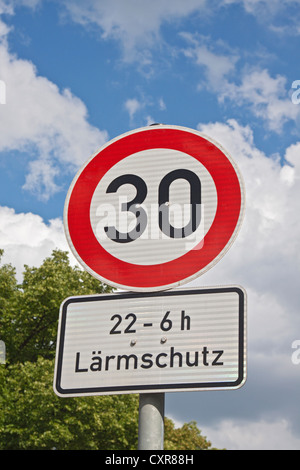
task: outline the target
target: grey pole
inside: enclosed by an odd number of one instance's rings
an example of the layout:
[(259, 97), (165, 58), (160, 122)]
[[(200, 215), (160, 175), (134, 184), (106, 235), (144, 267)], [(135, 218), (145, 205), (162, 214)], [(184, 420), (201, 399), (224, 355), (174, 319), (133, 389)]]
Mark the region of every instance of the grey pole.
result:
[(139, 421), (138, 444), (138, 450), (163, 450), (164, 446), (164, 411), (165, 393), (147, 393), (145, 394), (140, 394), (139, 399)]

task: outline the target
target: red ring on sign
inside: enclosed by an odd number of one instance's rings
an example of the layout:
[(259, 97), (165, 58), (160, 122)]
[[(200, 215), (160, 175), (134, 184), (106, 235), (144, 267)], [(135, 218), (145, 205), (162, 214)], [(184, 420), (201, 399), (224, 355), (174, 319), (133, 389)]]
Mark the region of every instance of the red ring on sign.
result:
[[(196, 276), (217, 258), (229, 243), (235, 231), (240, 216), (242, 199), (239, 179), (233, 165), (225, 154), (214, 144), (200, 135), (177, 128), (162, 127), (145, 129), (122, 136), (99, 151), (82, 170), (75, 182), (69, 198), (67, 209), (67, 221), (70, 240), (77, 255), (89, 269), (94, 276), (114, 285), (127, 288), (149, 289), (178, 284), (182, 281)], [(126, 262), (118, 259), (106, 251), (95, 237), (90, 220), (90, 205), (95, 190), (101, 179), (107, 171), (121, 160), (134, 153), (155, 148), (173, 149), (190, 155), (204, 165), (211, 175), (216, 186), (218, 202), (214, 220), (208, 232), (205, 236), (203, 247), (199, 249), (195, 247), (185, 254), (173, 260), (157, 265), (138, 265)]]

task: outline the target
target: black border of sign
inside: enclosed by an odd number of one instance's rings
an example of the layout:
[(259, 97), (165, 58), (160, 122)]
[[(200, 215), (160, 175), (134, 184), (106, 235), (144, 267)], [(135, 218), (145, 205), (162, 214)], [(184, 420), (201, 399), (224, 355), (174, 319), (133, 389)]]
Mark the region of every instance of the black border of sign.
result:
[[(226, 287), (200, 288), (183, 289), (153, 292), (133, 292), (105, 294), (86, 296), (71, 297), (65, 300), (62, 304), (60, 328), (60, 337), (57, 352), (57, 361), (55, 369), (54, 386), (54, 391), (61, 396), (82, 396), (107, 394), (138, 393), (146, 393), (154, 390), (164, 392), (172, 391), (205, 390), (223, 388), (221, 389), (237, 388), (245, 380), (244, 372), (245, 321), (246, 299), (245, 291), (241, 288), (236, 286)], [(239, 297), (239, 341), (238, 364), (238, 379), (234, 382), (221, 382), (165, 384), (122, 386), (84, 388), (76, 389), (64, 389), (60, 386), (62, 366), (67, 309), (70, 303), (110, 300), (137, 298), (143, 298), (180, 295), (192, 295), (214, 293), (223, 293), (226, 292), (236, 292)]]

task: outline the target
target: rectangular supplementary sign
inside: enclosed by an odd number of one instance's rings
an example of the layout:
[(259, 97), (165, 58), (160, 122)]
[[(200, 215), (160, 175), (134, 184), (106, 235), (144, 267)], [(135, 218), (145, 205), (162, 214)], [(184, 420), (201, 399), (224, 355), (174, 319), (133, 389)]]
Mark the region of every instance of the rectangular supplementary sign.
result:
[(118, 293), (90, 296), (70, 297), (62, 303), (60, 312), (54, 381), (54, 392), (60, 396), (102, 395), (107, 394), (210, 390), (217, 389), (233, 389), (241, 387), (246, 379), (246, 293), (241, 287), (230, 286), (226, 287), (180, 289), (146, 293)]

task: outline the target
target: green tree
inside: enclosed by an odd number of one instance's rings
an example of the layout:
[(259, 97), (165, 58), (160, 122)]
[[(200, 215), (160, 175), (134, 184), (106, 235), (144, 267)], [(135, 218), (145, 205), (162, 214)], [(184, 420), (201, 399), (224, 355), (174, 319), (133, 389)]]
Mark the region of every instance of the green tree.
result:
[[(138, 428), (138, 394), (91, 397), (62, 398), (55, 395), (53, 387), (54, 362), (59, 308), (62, 301), (69, 296), (110, 292), (111, 288), (102, 284), (84, 271), (70, 265), (67, 253), (55, 249), (39, 268), (25, 266), (22, 284), (18, 285), (15, 276), (15, 269), (10, 265), (0, 266), (0, 338), (6, 343), (7, 359), (6, 365), (0, 364), (0, 449), (58, 449), (62, 450), (91, 449), (116, 450), (133, 450), (137, 448)], [(173, 422), (166, 417), (165, 424), (165, 448), (169, 450), (174, 449), (210, 449), (210, 443), (202, 436), (195, 423), (186, 424), (176, 430)], [(0, 249), (0, 258), (3, 253)]]
[(207, 450), (211, 448), (211, 443), (207, 441), (205, 437), (201, 435), (201, 431), (197, 427), (195, 420), (189, 423), (185, 423), (181, 428), (175, 428), (174, 422), (168, 418), (165, 418), (165, 435), (164, 450)]
[(0, 450), (24, 449), (93, 450), (99, 449), (106, 450), (114, 450), (135, 449), (137, 444), (138, 408), (138, 395), (112, 395), (97, 397), (60, 398), (54, 394), (52, 386), (54, 365), (53, 360), (40, 358), (35, 362), (15, 363), (6, 368), (0, 368)]
[[(7, 350), (7, 358), (10, 363), (17, 362), (36, 361), (39, 356), (50, 359), (54, 358), (55, 354), (58, 316), (60, 304), (65, 298), (75, 295), (86, 295), (111, 291), (112, 289), (96, 280), (86, 272), (70, 265), (67, 253), (59, 250), (54, 250), (51, 257), (45, 259), (40, 268), (25, 266), (22, 284), (17, 288), (12, 285), (10, 290), (14, 289), (7, 299), (5, 312), (0, 321), (2, 341), (4, 339)], [(12, 276), (12, 270), (6, 265), (0, 269), (6, 277)]]
[[(0, 319), (3, 319), (7, 313), (7, 309), (9, 301), (16, 295), (18, 289), (17, 287), (17, 283), (15, 275), (16, 273), (14, 268), (9, 264), (0, 267)], [(0, 262), (3, 255), (4, 251), (0, 249)]]

